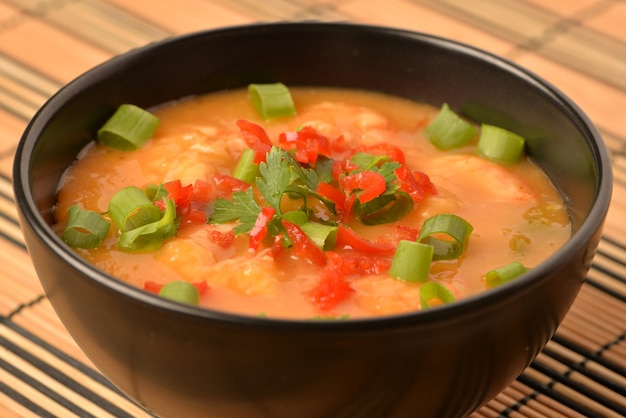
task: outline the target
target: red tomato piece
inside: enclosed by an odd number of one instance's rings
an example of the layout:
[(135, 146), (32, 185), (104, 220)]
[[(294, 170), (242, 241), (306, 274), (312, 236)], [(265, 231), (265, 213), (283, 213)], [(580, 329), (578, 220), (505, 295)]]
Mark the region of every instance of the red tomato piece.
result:
[(303, 257), (315, 264), (322, 266), (326, 264), (326, 258), (322, 250), (314, 244), (312, 240), (305, 234), (299, 226), (288, 221), (282, 220), (282, 224), (293, 243), (293, 247), (294, 253), (298, 256)]

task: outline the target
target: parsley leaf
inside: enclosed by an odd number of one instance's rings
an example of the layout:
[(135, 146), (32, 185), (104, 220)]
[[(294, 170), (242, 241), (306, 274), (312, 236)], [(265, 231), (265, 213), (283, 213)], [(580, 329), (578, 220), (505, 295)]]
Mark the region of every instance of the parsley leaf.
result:
[(280, 203), (283, 195), (292, 183), (297, 179), (298, 175), (295, 170), (298, 165), (287, 152), (277, 147), (272, 147), (268, 153), (266, 158), (266, 162), (262, 162), (259, 167), (261, 177), (257, 179), (256, 184), (259, 190), (267, 202), (275, 209), (278, 214), (282, 213), (280, 209)]
[(235, 234), (240, 234), (248, 231), (252, 229), (261, 210), (260, 206), (255, 202), (251, 187), (243, 191), (236, 192), (232, 194), (233, 201), (224, 198), (220, 198), (215, 201), (214, 211), (209, 220), (210, 223), (226, 223), (238, 220), (241, 224), (234, 228)]

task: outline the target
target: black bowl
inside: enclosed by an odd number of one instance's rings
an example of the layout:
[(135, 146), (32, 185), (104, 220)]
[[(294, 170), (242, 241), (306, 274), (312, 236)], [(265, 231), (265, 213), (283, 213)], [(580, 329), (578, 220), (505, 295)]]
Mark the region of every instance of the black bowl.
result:
[[(111, 381), (137, 402), (158, 414), (174, 417), (439, 417), (455, 417), (469, 414), (499, 393), (528, 366), (554, 333), (573, 302), (585, 278), (598, 242), (611, 195), (612, 177), (608, 155), (597, 130), (579, 108), (549, 83), (508, 61), (462, 44), (427, 35), (380, 27), (317, 23), (283, 23), (236, 27), (197, 33), (155, 43), (112, 59), (71, 82), (48, 101), (31, 121), (19, 145), (14, 168), (14, 186), (24, 235), (38, 275), (51, 302), (69, 332), (91, 360)], [(128, 103), (148, 107), (189, 95), (243, 86), (251, 82), (278, 82), (289, 85), (336, 86), (376, 90), (438, 105), (445, 101), (474, 120), (506, 127), (527, 137), (529, 155), (549, 174), (569, 205), (574, 236), (556, 254), (518, 280), (488, 292), (446, 306), (412, 314), (370, 319), (329, 322), (267, 319), (234, 315), (177, 304), (143, 292), (94, 268), (65, 245), (51, 229), (58, 178), (119, 104)]]

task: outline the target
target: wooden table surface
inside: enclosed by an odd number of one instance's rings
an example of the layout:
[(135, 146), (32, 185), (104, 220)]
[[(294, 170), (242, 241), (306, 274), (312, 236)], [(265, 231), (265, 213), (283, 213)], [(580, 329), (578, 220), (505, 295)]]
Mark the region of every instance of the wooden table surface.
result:
[(546, 78), (577, 102), (598, 127), (611, 152), (615, 178), (614, 198), (597, 256), (577, 301), (550, 343), (521, 377), (472, 417), (615, 417), (626, 416), (626, 228), (623, 218), (626, 211), (626, 0), (209, 0), (0, 0), (0, 266), (0, 406), (0, 417), (143, 417), (151, 416), (122, 395), (96, 371), (59, 322), (37, 281), (17, 223), (11, 181), (14, 150), (26, 125), (37, 109), (56, 91), (84, 71), (120, 53), (169, 36), (203, 29), (258, 22), (313, 20), (361, 22), (426, 32), (459, 40), (506, 57)]

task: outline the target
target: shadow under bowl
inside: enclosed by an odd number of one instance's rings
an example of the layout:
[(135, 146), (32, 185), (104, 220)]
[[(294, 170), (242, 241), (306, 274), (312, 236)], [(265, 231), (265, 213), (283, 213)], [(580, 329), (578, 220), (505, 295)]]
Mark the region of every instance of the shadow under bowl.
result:
[[(235, 27), (197, 33), (153, 43), (113, 59), (84, 74), (59, 91), (39, 111), (26, 129), (17, 151), (14, 168), (14, 189), (24, 236), (35, 267), (48, 298), (72, 337), (103, 374), (135, 401), (158, 414), (173, 417), (394, 417), (457, 417), (467, 415), (494, 397), (524, 370), (547, 343), (572, 304), (591, 265), (610, 200), (612, 180), (608, 154), (595, 127), (575, 104), (546, 81), (503, 59), (472, 47), (429, 35), (379, 27), (334, 23), (282, 23)], [(526, 137), (528, 154), (544, 169), (561, 192), (569, 208), (574, 231), (571, 240), (553, 256), (516, 281), (447, 306), (411, 314), (369, 319), (331, 322), (278, 320), (240, 316), (177, 304), (143, 292), (96, 269), (65, 245), (51, 228), (59, 177), (120, 103), (132, 103), (145, 108), (191, 95), (277, 80), (288, 85), (333, 86), (380, 91), (440, 106), (443, 101), (476, 121), (502, 126)]]

